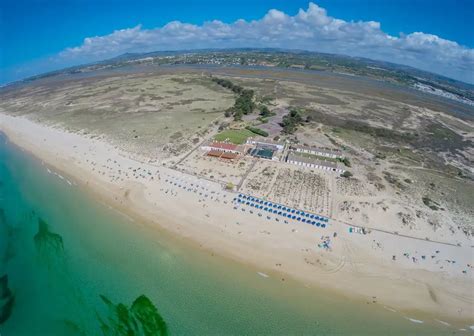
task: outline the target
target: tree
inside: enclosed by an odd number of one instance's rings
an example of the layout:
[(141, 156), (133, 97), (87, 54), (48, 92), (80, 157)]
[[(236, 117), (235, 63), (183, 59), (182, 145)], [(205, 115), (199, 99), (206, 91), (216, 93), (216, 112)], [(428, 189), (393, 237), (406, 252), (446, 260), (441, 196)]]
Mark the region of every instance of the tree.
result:
[(271, 115), (271, 113), (267, 106), (265, 105), (260, 105), (260, 114), (262, 117), (266, 117)]
[(294, 109), (292, 109), (289, 114), (285, 115), (282, 120), (283, 121), (279, 124), (283, 127), (283, 132), (287, 134), (293, 134), (296, 130), (298, 126), (302, 122), (302, 118), (298, 110)]

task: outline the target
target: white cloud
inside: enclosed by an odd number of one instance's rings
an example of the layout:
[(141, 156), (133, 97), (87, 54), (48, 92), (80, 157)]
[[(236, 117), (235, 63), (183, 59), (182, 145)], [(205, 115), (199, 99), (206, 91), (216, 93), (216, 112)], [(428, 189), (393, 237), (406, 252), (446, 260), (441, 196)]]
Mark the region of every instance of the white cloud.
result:
[(291, 48), (333, 53), (339, 53), (405, 64), (469, 82), (474, 82), (474, 50), (462, 46), (455, 42), (443, 39), (435, 35), (416, 32), (406, 35), (394, 36), (384, 33), (379, 22), (369, 21), (345, 21), (329, 16), (325, 10), (312, 2), (306, 10), (300, 9), (296, 15), (291, 16), (272, 8), (262, 19), (250, 21), (241, 20), (228, 24), (217, 20), (206, 22), (200, 26), (174, 21), (155, 29), (144, 29), (140, 26), (115, 31), (109, 35), (86, 38), (82, 45), (64, 50), (57, 56), (61, 61), (76, 62), (85, 62), (99, 60), (128, 52), (139, 52), (201, 48), (256, 47), (266, 47)]

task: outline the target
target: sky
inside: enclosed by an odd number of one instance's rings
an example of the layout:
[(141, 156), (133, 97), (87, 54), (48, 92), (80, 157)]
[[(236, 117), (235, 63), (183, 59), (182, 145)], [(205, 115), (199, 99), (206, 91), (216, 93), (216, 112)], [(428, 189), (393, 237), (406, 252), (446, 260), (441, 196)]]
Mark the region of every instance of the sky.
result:
[(313, 2), (296, 0), (201, 0), (176, 0), (170, 1), (132, 0), (0, 0), (0, 84), (60, 68), (106, 59), (127, 52), (233, 47), (275, 47), (345, 54), (405, 64), (474, 84), (474, 0), (313, 0)]

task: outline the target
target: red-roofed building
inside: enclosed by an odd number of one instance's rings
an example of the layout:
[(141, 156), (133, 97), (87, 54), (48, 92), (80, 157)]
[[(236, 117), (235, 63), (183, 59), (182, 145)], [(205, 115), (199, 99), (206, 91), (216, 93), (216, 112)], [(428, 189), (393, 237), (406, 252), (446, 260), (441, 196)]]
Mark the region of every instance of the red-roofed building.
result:
[(238, 154), (236, 153), (227, 152), (214, 150), (212, 150), (208, 152), (207, 155), (208, 156), (216, 157), (222, 159), (234, 160), (234, 159), (238, 158)]
[(201, 147), (202, 150), (209, 151), (217, 151), (233, 153), (239, 154), (241, 153), (241, 149), (236, 145), (228, 143), (222, 142), (211, 142), (207, 144), (206, 144)]

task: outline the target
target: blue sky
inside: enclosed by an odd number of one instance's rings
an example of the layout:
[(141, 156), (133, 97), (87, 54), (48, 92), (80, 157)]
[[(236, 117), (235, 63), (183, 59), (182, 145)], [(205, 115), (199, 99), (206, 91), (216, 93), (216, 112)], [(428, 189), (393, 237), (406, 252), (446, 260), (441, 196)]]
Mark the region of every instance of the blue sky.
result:
[[(467, 71), (474, 63), (474, 36), (472, 27), (474, 20), (474, 1), (447, 0), (377, 0), (313, 0), (311, 22), (309, 18), (309, 1), (290, 0), (190, 1), (135, 1), (65, 0), (45, 1), (3, 0), (0, 4), (0, 83), (6, 82), (53, 69), (115, 56), (123, 52), (180, 49), (180, 45), (170, 41), (179, 35), (183, 48), (226, 46), (287, 46), (327, 52), (345, 53), (402, 63), (434, 71), (469, 82), (473, 82), (472, 72)], [(180, 25), (173, 28), (180, 31), (156, 30), (174, 20), (191, 26)], [(232, 25), (239, 18), (249, 22), (256, 20), (259, 24)], [(203, 23), (218, 19), (223, 25), (207, 27)], [(105, 37), (91, 40), (91, 45), (84, 45), (84, 39), (89, 37)], [(301, 28), (301, 38), (289, 38), (293, 33), (296, 37)], [(186, 31), (194, 36), (195, 44), (191, 36), (185, 35), (181, 31)], [(300, 8), (305, 12), (304, 18), (298, 14)], [(115, 30), (130, 30), (111, 35)], [(268, 15), (270, 9), (278, 9), (272, 15)], [(420, 31), (425, 35), (409, 35)], [(379, 22), (380, 26), (372, 25), (371, 21)], [(122, 48), (112, 47), (117, 43), (121, 44)], [(72, 52), (66, 50), (75, 47), (79, 48)], [(273, 31), (279, 31), (280, 36), (274, 35)], [(446, 42), (455, 43), (459, 48)], [(285, 14), (287, 19), (277, 13)]]

